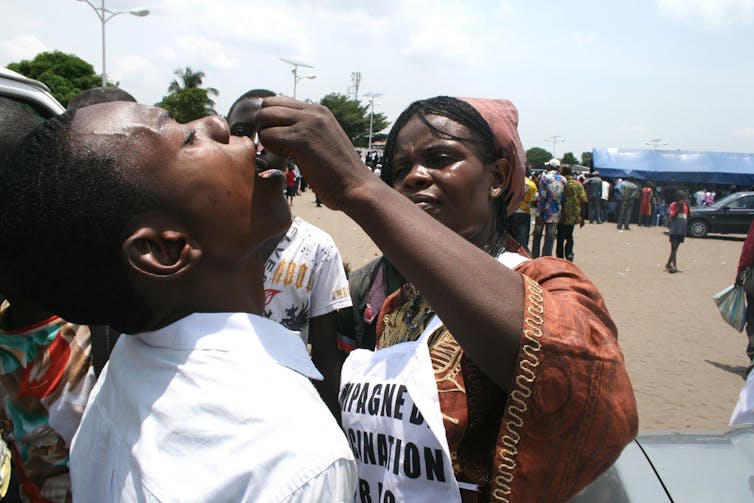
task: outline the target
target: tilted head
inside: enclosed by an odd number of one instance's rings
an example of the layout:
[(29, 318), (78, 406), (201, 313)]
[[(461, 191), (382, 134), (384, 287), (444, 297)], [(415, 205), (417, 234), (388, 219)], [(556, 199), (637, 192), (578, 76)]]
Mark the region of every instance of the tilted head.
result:
[(517, 129), (518, 115), (512, 104), (506, 100), (491, 100), (440, 96), (412, 103), (399, 117), (388, 135), (381, 178), (447, 226), (476, 244), (489, 247), (491, 239), (498, 239), (504, 227), (504, 218), (518, 207), (525, 191), (525, 160)]
[(225, 120), (215, 116), (184, 124), (177, 123), (162, 109), (118, 101), (70, 111), (38, 128), (15, 153), (0, 181), (0, 208), (7, 224), (0, 229), (0, 258), (13, 268), (12, 279), (35, 302), (73, 322), (110, 325), (127, 332), (154, 328), (168, 319), (198, 311), (243, 311), (243, 299), (236, 299), (247, 287), (237, 279), (266, 239), (278, 234), (290, 219), (280, 180), (255, 177), (254, 150), (249, 139), (230, 136)]

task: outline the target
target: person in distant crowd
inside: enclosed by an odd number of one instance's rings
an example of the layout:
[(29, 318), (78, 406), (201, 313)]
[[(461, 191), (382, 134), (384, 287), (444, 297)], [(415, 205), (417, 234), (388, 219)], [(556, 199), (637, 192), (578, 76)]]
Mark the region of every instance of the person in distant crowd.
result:
[(621, 178), (617, 178), (613, 186), (612, 196), (614, 200), (615, 200), (619, 207), (622, 202), (623, 198), (622, 191), (622, 186), (625, 180)]
[(598, 171), (594, 171), (590, 177), (584, 182), (584, 186), (588, 199), (588, 214), (590, 223), (603, 223), (601, 207), (602, 199), (602, 181)]
[[(311, 355), (315, 365), (324, 377), (324, 381), (314, 381), (315, 386), (335, 417), (340, 417), (337, 399), (341, 364), (344, 356), (338, 348), (336, 310), (352, 306), (348, 283), (340, 253), (331, 236), (321, 229), (298, 217), (290, 220), (288, 226), (277, 239), (271, 241), (265, 251), (266, 260), (264, 275), (265, 297), (264, 315), (291, 330), (299, 332), (304, 344), (311, 344)], [(263, 98), (276, 95), (272, 91), (256, 89), (245, 93), (231, 107), (228, 114), (228, 122), (232, 135), (245, 136), (259, 143), (256, 120)], [(277, 155), (259, 145), (262, 149), (257, 161), (259, 171), (273, 169), (283, 172), (290, 159)]]
[(296, 195), (296, 176), (295, 171), (291, 162), (287, 162), (285, 167), (286, 187), (286, 195), (288, 199), (290, 207), (292, 206), (294, 198)]
[(696, 207), (700, 207), (704, 206), (704, 204), (706, 197), (706, 188), (702, 187), (701, 187), (695, 192), (694, 193), (694, 199), (695, 205)]
[(137, 101), (131, 94), (120, 88), (116, 87), (97, 87), (82, 91), (71, 100), (68, 105), (67, 110), (77, 109), (95, 104), (101, 103), (118, 101), (133, 102)]
[(282, 193), (284, 179), (277, 170), (256, 173), (255, 148), (250, 139), (231, 136), (226, 121), (214, 115), (186, 124), (176, 123), (164, 109), (117, 101), (69, 111), (38, 128), (17, 148), (0, 177), (0, 260), (11, 284), (36, 303), (74, 322), (109, 325), (124, 332), (91, 394), (71, 447), (72, 500), (78, 502), (131, 501), (353, 501), (357, 480), (352, 452), (336, 422), (308, 379), (321, 378), (298, 335), (264, 317), (264, 246), (290, 225), (290, 210)]
[[(552, 256), (556, 237), (557, 225), (560, 219), (563, 199), (563, 193), (566, 182), (565, 178), (560, 174), (560, 161), (554, 158), (547, 162), (551, 170), (540, 175), (536, 218), (532, 254), (534, 258), (541, 256)], [(540, 242), (543, 232), (545, 238), (540, 253)]]
[(748, 424), (754, 424), (754, 372), (751, 371), (754, 367), (754, 296), (751, 292), (746, 290), (746, 276), (753, 274), (752, 266), (754, 266), (754, 221), (750, 226), (740, 254), (738, 266), (734, 281), (735, 285), (744, 285), (746, 300), (746, 323), (745, 327), (748, 340), (746, 350), (747, 359), (749, 363), (746, 369), (746, 381), (740, 392), (729, 422), (730, 426)]
[(653, 211), (653, 205), (654, 193), (649, 182), (645, 182), (641, 192), (641, 198), (639, 216), (639, 226), (645, 226), (649, 227), (653, 224), (651, 219)]
[(675, 201), (669, 205), (669, 228), (670, 254), (665, 266), (666, 270), (671, 273), (675, 273), (678, 271), (677, 264), (677, 251), (680, 244), (683, 243), (687, 232), (688, 219), (690, 215), (690, 210), (687, 200), (687, 196), (684, 191), (678, 190)]
[[(741, 251), (734, 283), (737, 285), (743, 285), (747, 276), (754, 274), (754, 233), (754, 221), (750, 226)], [(750, 364), (747, 369), (747, 376), (754, 366), (754, 292), (745, 291), (746, 297), (746, 331), (748, 339), (746, 354)]]
[(704, 204), (705, 206), (709, 206), (715, 203), (716, 195), (714, 191), (706, 191), (705, 194)]
[(295, 190), (295, 195), (298, 196), (300, 195), (300, 191), (302, 176), (300, 171), (293, 159), (289, 159), (289, 163), (293, 170), (295, 177), (295, 184), (294, 182)]
[(510, 214), (508, 224), (510, 233), (519, 243), (528, 248), (529, 238), (531, 226), (531, 216), (532, 206), (536, 204), (537, 194), (537, 185), (531, 180), (528, 168), (524, 181), (526, 188), (521, 204), (511, 216)]
[(634, 205), (639, 196), (639, 189), (632, 179), (625, 179), (620, 185), (620, 192), (622, 200), (619, 213), (617, 228), (619, 230), (623, 229), (630, 230), (630, 223), (632, 216)]
[(563, 194), (563, 203), (561, 217), (557, 225), (557, 237), (556, 256), (573, 262), (574, 258), (574, 228), (576, 224), (583, 228), (585, 221), (584, 216), (586, 212), (587, 197), (584, 187), (577, 181), (573, 178), (572, 169), (569, 165), (562, 168), (562, 175), (565, 177), (566, 183)]
[(607, 222), (609, 197), (610, 197), (611, 184), (605, 179), (602, 180), (601, 205), (600, 222)]
[(668, 204), (667, 204), (663, 195), (664, 193), (664, 188), (660, 186), (657, 186), (654, 194), (655, 204), (655, 210), (653, 214), (653, 225), (658, 226), (666, 226), (666, 220)]

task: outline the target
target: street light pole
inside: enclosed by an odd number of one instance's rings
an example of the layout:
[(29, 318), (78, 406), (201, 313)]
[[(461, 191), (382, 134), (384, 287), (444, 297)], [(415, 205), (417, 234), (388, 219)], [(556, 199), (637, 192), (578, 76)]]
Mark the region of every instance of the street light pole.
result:
[(669, 145), (667, 143), (663, 143), (661, 138), (656, 138), (646, 141), (644, 145), (649, 145), (653, 147), (654, 150), (656, 150), (661, 146), (665, 146)]
[(373, 126), (374, 104), (374, 99), (382, 95), (381, 93), (368, 92), (370, 93), (364, 93), (363, 96), (369, 98), (371, 111), (370, 112), (370, 122), (368, 142), (368, 150), (371, 150), (372, 144)]
[(78, 0), (84, 2), (90, 6), (95, 12), (101, 23), (102, 53), (102, 87), (106, 87), (107, 83), (106, 64), (106, 34), (105, 25), (109, 20), (118, 15), (127, 13), (139, 17), (143, 17), (149, 15), (149, 10), (139, 7), (131, 9), (127, 11), (111, 11), (105, 7), (105, 0), (101, 0), (101, 7), (96, 7), (88, 0)]
[(552, 143), (553, 153), (553, 158), (557, 158), (556, 151), (556, 147), (557, 143), (561, 143), (565, 141), (565, 140), (562, 136), (558, 135), (554, 135), (546, 138), (544, 140)]
[(298, 67), (313, 68), (313, 66), (294, 60), (287, 59), (283, 58), (278, 58), (282, 61), (293, 66), (293, 68), (291, 71), (293, 75), (293, 98), (296, 99), (297, 84), (300, 80), (307, 79), (312, 79), (316, 78), (316, 74), (312, 74), (300, 77), (298, 75)]

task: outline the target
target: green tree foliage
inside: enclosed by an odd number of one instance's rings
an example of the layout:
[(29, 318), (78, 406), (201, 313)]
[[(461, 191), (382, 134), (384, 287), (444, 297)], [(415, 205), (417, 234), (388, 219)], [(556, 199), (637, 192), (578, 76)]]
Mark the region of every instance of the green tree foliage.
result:
[(546, 150), (542, 148), (538, 147), (534, 147), (526, 151), (526, 155), (527, 163), (531, 168), (536, 169), (545, 169), (545, 163), (553, 158), (552, 154)]
[(592, 152), (583, 152), (581, 155), (581, 164), (584, 166), (589, 167), (593, 167), (593, 163)]
[(207, 99), (210, 109), (214, 107), (215, 103), (209, 96), (215, 97), (219, 96), (219, 92), (216, 88), (208, 87), (202, 87), (203, 81), (206, 75), (202, 70), (194, 71), (189, 67), (187, 67), (183, 70), (177, 68), (174, 72), (177, 78), (170, 83), (168, 90), (169, 93), (174, 93), (184, 89), (189, 89), (198, 88), (205, 89), (207, 93)]
[(95, 73), (92, 65), (72, 54), (67, 54), (60, 51), (41, 52), (31, 60), (23, 60), (17, 63), (7, 64), (8, 68), (30, 78), (37, 80), (47, 85), (53, 95), (62, 105), (67, 107), (71, 99), (84, 90), (101, 86), (101, 76)]
[(188, 122), (217, 113), (214, 109), (215, 103), (211, 96), (217, 97), (219, 93), (218, 89), (202, 87), (205, 74), (202, 70), (194, 71), (189, 66), (184, 69), (176, 69), (174, 73), (176, 77), (169, 85), (168, 90), (169, 94), (163, 97), (162, 101), (155, 105), (169, 111), (175, 120), (182, 124)]
[(208, 96), (208, 90), (200, 88), (194, 87), (192, 88), (184, 88), (171, 93), (164, 97), (156, 106), (163, 108), (169, 111), (175, 120), (180, 123), (185, 123), (202, 118), (216, 113), (211, 106), (212, 101)]
[[(337, 93), (332, 93), (325, 96), (320, 100), (319, 104), (328, 108), (333, 114), (340, 125), (351, 140), (354, 146), (363, 147), (367, 146), (368, 142), (370, 125), (370, 116), (371, 108), (369, 104), (362, 104), (355, 100), (350, 99), (348, 96)], [(381, 113), (374, 113), (372, 129), (372, 140), (376, 141), (377, 133), (387, 128), (389, 124), (385, 115)]]
[(579, 162), (572, 152), (566, 152), (563, 157), (562, 159), (562, 163), (568, 165), (575, 165), (579, 164)]

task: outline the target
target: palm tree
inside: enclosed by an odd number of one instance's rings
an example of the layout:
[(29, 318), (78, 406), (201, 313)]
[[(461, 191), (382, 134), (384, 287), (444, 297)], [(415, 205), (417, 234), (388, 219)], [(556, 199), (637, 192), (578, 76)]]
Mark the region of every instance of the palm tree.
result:
[[(174, 93), (186, 88), (202, 88), (207, 92), (208, 96), (219, 96), (219, 91), (215, 88), (209, 87), (203, 88), (202, 85), (205, 74), (203, 71), (193, 71), (190, 67), (186, 67), (185, 70), (177, 69), (174, 72), (177, 78), (170, 83), (168, 90), (169, 93)], [(214, 107), (215, 103), (212, 99), (208, 98), (207, 100), (210, 107)]]

